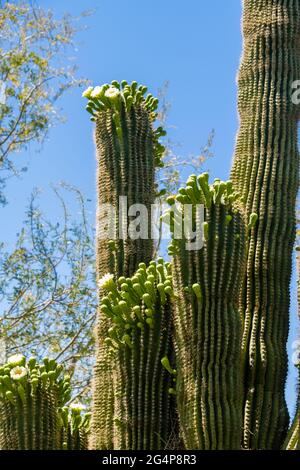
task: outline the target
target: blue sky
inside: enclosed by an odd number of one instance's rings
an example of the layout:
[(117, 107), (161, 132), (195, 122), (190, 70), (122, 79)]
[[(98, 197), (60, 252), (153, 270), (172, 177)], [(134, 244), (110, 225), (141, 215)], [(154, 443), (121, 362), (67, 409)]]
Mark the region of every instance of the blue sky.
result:
[[(210, 159), (206, 167), (213, 177), (228, 178), (238, 123), (236, 104), (236, 76), (241, 53), (241, 2), (237, 0), (216, 0), (208, 2), (196, 0), (153, 0), (149, 1), (133, 0), (77, 0), (72, 2), (64, 0), (37, 0), (37, 4), (44, 8), (52, 8), (58, 17), (66, 11), (77, 16), (82, 10), (95, 9), (95, 14), (83, 20), (89, 28), (77, 36), (78, 49), (74, 56), (79, 69), (78, 74), (91, 80), (92, 84), (101, 84), (116, 79), (136, 80), (147, 85), (153, 94), (168, 80), (170, 84), (167, 98), (172, 105), (169, 117), (169, 134), (174, 141), (179, 142), (178, 153), (186, 157), (197, 154), (201, 146), (206, 143), (209, 132), (214, 128), (216, 133), (213, 150), (214, 158)], [(85, 104), (81, 97), (81, 90), (76, 89), (64, 96), (59, 103), (67, 122), (52, 129), (48, 139), (40, 153), (36, 153), (34, 146), (18, 155), (22, 165), (28, 164), (29, 170), (21, 179), (9, 181), (6, 193), (10, 204), (2, 210), (1, 239), (12, 245), (21, 226), (27, 201), (34, 186), (44, 188), (43, 207), (50, 217), (58, 217), (57, 207), (50, 193), (50, 185), (64, 180), (79, 187), (92, 202), (88, 202), (89, 215), (93, 222), (95, 203), (95, 159), (92, 136), (92, 125), (84, 108)], [(289, 375), (288, 399), (291, 409), (295, 394), (295, 375), (293, 370)], [(293, 299), (292, 309), (291, 340), (296, 338), (296, 305)], [(292, 298), (296, 297), (294, 279)], [(289, 357), (292, 351), (289, 343)]]

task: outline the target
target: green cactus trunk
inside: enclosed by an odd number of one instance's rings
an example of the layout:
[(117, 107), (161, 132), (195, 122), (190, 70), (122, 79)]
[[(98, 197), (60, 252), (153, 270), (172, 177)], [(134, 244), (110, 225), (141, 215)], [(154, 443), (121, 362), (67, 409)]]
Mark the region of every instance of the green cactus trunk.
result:
[(24, 356), (18, 363), (9, 363), (1, 368), (0, 375), (0, 449), (5, 450), (53, 450), (61, 448), (59, 443), (61, 428), (59, 413), (59, 409), (70, 397), (70, 386), (68, 378), (59, 378), (62, 368), (53, 361), (46, 360), (43, 366), (37, 365), (35, 359), (31, 359), (26, 363)]
[[(128, 226), (131, 220), (124, 222), (125, 234), (125, 240), (121, 239), (122, 228), (120, 222), (125, 220), (119, 198), (127, 197), (127, 207), (137, 204), (143, 204), (151, 215), (151, 206), (154, 202), (154, 155), (152, 126), (148, 111), (142, 106), (132, 106), (130, 112), (126, 111), (124, 104), (120, 116), (120, 120), (122, 128), (122, 139), (119, 138), (112, 117), (113, 113), (110, 109), (99, 113), (96, 123), (95, 138), (97, 152), (98, 170), (98, 208), (108, 204), (116, 209), (116, 217), (114, 229), (116, 239), (113, 248), (109, 248), (107, 239), (97, 238), (97, 274), (100, 278), (107, 273), (113, 273), (118, 277), (122, 275), (127, 276), (133, 275), (140, 262), (149, 262), (153, 255), (153, 243), (152, 238), (131, 240), (127, 235)], [(103, 219), (98, 211), (97, 226), (102, 227), (107, 221), (107, 215)], [(149, 217), (148, 221), (149, 229), (151, 221)]]
[[(170, 251), (173, 256), (174, 304), (175, 341), (177, 374), (177, 402), (181, 432), (187, 449), (213, 450), (218, 449), (240, 449), (242, 418), (240, 350), (241, 340), (241, 320), (237, 305), (245, 258), (245, 238), (246, 232), (244, 219), (234, 202), (236, 196), (232, 191), (232, 184), (217, 181), (209, 187), (207, 174), (203, 174), (198, 179), (194, 176), (189, 178), (186, 188), (181, 189), (177, 201), (184, 204), (203, 204), (205, 208), (205, 221), (203, 225), (204, 245), (201, 249), (187, 250), (187, 238), (177, 239), (173, 238)], [(175, 236), (176, 214), (182, 213), (176, 208), (170, 210), (175, 216), (170, 225)], [(194, 226), (193, 230), (197, 230), (195, 209), (193, 216)]]
[(106, 288), (108, 295), (102, 298), (101, 307), (102, 312), (108, 316), (110, 325), (105, 343), (107, 349), (111, 351), (111, 359), (114, 365), (112, 378), (114, 403), (113, 410), (113, 448), (128, 450), (157, 450), (172, 446), (170, 439), (173, 430), (176, 434), (175, 406), (173, 383), (173, 375), (167, 372), (160, 360), (164, 357), (172, 357), (173, 351), (171, 337), (172, 329), (170, 296), (172, 292), (170, 270), (169, 263), (165, 266), (162, 259), (157, 264), (152, 261), (147, 269), (143, 262), (134, 276), (126, 279), (121, 277), (116, 285), (112, 280), (107, 283)]
[(300, 6), (298, 0), (244, 0), (243, 30), (244, 36), (244, 50), (238, 78), (238, 105), (240, 116), (240, 124), (231, 176), (235, 189), (241, 193), (245, 206), (247, 217), (253, 212), (258, 213), (258, 222), (249, 239), (245, 288), (240, 302), (244, 313), (244, 326), (242, 348), (245, 387), (244, 394), (244, 405), (243, 446), (247, 449), (279, 449), (287, 429), (289, 419), (285, 398), (285, 386), (287, 371), (286, 345), (289, 323), (289, 290), (291, 271), (292, 250), (295, 232), (295, 201), (298, 188), (299, 156), (297, 145), (297, 124), (300, 112), (292, 101), (293, 82), (300, 78)]
[[(147, 89), (134, 82), (129, 86), (126, 82), (112, 82), (111, 86), (107, 85), (93, 89), (90, 88), (83, 94), (90, 100), (86, 109), (93, 115), (92, 120), (96, 120), (95, 138), (98, 166), (97, 184), (98, 188), (97, 235), (97, 281), (110, 272), (117, 278), (121, 276), (132, 276), (140, 262), (149, 263), (153, 256), (153, 242), (150, 235), (151, 225), (151, 206), (155, 201), (155, 192), (154, 175), (155, 165), (161, 165), (160, 159), (164, 149), (158, 142), (159, 137), (164, 134), (161, 128), (153, 130), (152, 123), (155, 118), (158, 101), (150, 95), (144, 97)], [(103, 341), (108, 335), (109, 323), (105, 316), (99, 314), (98, 324), (96, 333), (97, 345), (93, 387), (93, 413), (91, 435), (92, 449), (112, 449), (115, 441), (113, 417), (114, 416), (115, 398), (113, 393), (112, 378), (115, 374), (113, 356)], [(135, 204), (142, 204), (147, 211), (146, 217), (141, 213), (144, 223), (148, 220), (148, 233), (141, 234), (141, 238), (133, 238), (128, 235), (133, 222), (132, 216), (126, 220), (127, 208)], [(113, 232), (109, 235), (110, 241), (103, 235), (103, 230), (108, 221)], [(115, 218), (102, 211), (106, 204), (115, 210)], [(127, 198), (125, 212), (119, 197)]]

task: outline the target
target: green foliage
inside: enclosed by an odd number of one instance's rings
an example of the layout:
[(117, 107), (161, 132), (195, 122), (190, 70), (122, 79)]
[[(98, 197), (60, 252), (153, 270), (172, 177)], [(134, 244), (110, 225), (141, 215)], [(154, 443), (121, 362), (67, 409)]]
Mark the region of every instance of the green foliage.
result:
[(41, 141), (46, 135), (48, 130), (59, 117), (56, 107), (56, 100), (67, 90), (87, 82), (76, 78), (76, 67), (69, 61), (69, 54), (74, 48), (74, 37), (78, 29), (75, 19), (67, 15), (58, 20), (54, 16), (51, 10), (46, 11), (23, 0), (19, 2), (1, 2), (0, 9), (0, 156), (0, 173), (2, 184), (10, 176), (19, 171), (11, 157), (16, 152), (24, 148), (32, 141)]
[[(41, 193), (35, 192), (31, 197), (23, 228), (18, 234), (15, 247), (11, 250), (3, 245), (0, 251), (0, 332), (1, 362), (5, 362), (5, 357), (21, 351), (38, 356), (39, 360), (46, 355), (59, 359), (72, 376), (74, 395), (85, 396), (85, 400), (89, 398), (89, 387), (92, 370), (94, 341), (90, 327), (94, 324), (97, 305), (97, 294), (95, 290), (94, 234), (87, 220), (87, 203), (78, 189), (65, 185), (54, 189), (52, 196), (53, 205), (59, 204), (62, 216), (57, 220), (47, 220), (40, 207), (43, 201)], [(76, 218), (70, 215), (70, 207), (75, 208)]]

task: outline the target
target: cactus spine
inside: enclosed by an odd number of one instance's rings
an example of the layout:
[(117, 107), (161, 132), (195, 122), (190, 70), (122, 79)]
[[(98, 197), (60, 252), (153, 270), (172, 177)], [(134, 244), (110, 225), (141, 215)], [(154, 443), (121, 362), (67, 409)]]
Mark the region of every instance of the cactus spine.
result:
[[(189, 179), (185, 188), (180, 188), (176, 201), (182, 204), (190, 204), (195, 209), (197, 204), (203, 204), (205, 208), (205, 221), (203, 225), (204, 246), (200, 249), (186, 250), (186, 237), (176, 240), (174, 236), (179, 214), (183, 214), (183, 206), (176, 207), (171, 199), (171, 228), (174, 234), (169, 253), (173, 255), (174, 308), (175, 340), (177, 376), (177, 403), (181, 431), (186, 449), (240, 449), (242, 421), (240, 350), (241, 332), (241, 320), (237, 305), (239, 289), (242, 277), (245, 258), (245, 244), (246, 228), (242, 213), (238, 210), (237, 196), (232, 189), (232, 183), (218, 180), (211, 186), (208, 182), (208, 174), (202, 174), (197, 178), (193, 174)], [(196, 225), (196, 209), (193, 214), (194, 229), (199, 230)]]
[(164, 449), (167, 445), (175, 420), (171, 420), (174, 416), (174, 370), (171, 375), (162, 363), (160, 359), (172, 358), (173, 350), (171, 342), (171, 325), (170, 295), (172, 295), (172, 288), (169, 264), (160, 259), (157, 263), (152, 261), (148, 267), (142, 262), (132, 278), (120, 277), (116, 284), (112, 279), (107, 281), (105, 288), (107, 295), (102, 298), (100, 309), (108, 317), (110, 326), (108, 336), (105, 340), (106, 347), (112, 351), (112, 359), (114, 366), (112, 381), (113, 385), (114, 408), (113, 421), (113, 448), (117, 449), (148, 450)]
[(298, 0), (244, 0), (243, 30), (244, 36), (244, 50), (238, 78), (238, 105), (240, 116), (240, 124), (231, 176), (235, 189), (240, 192), (244, 201), (247, 217), (254, 211), (258, 216), (258, 223), (250, 233), (245, 287), (241, 300), (244, 317), (244, 327), (242, 347), (245, 386), (243, 447), (247, 449), (271, 449), (280, 447), (288, 425), (288, 414), (284, 393), (287, 370), (286, 344), (289, 324), (289, 287), (291, 272), (291, 258), (295, 229), (295, 202), (298, 185), (299, 159), (297, 144), (297, 124), (299, 113), (292, 101), (293, 81), (300, 78), (300, 10)]
[[(141, 204), (147, 209), (148, 225), (150, 230), (151, 205), (155, 199), (154, 168), (162, 164), (161, 157), (164, 149), (158, 140), (165, 133), (160, 127), (154, 131), (152, 123), (155, 119), (158, 100), (149, 94), (145, 96), (147, 88), (134, 82), (129, 86), (125, 80), (120, 84), (114, 80), (111, 85), (105, 85), (101, 87), (89, 88), (83, 94), (88, 100), (87, 110), (92, 114), (91, 119), (96, 122), (95, 137), (98, 165), (98, 175), (97, 252), (97, 281), (110, 272), (117, 278), (121, 276), (132, 276), (141, 262), (149, 263), (153, 255), (153, 243), (149, 234), (134, 239), (127, 235), (132, 220), (126, 221), (124, 209), (120, 203), (120, 197), (127, 197), (127, 206), (130, 207), (134, 204)], [(103, 341), (108, 335), (109, 322), (105, 316), (99, 314), (98, 325), (96, 334), (97, 340), (96, 363), (94, 371), (93, 413), (91, 435), (92, 448), (111, 449), (114, 444), (114, 401), (112, 384), (113, 368), (111, 352)], [(113, 220), (109, 242), (103, 235), (107, 219)], [(115, 218), (101, 210), (108, 204), (115, 212)]]
[(0, 369), (0, 449), (5, 450), (51, 450), (60, 449), (59, 444), (61, 428), (59, 414), (59, 408), (65, 404), (70, 398), (70, 382), (67, 376), (61, 378), (62, 367), (53, 360), (45, 359), (43, 365), (38, 365), (35, 359), (31, 358), (27, 362), (24, 356), (18, 355), (12, 357), (7, 364)]

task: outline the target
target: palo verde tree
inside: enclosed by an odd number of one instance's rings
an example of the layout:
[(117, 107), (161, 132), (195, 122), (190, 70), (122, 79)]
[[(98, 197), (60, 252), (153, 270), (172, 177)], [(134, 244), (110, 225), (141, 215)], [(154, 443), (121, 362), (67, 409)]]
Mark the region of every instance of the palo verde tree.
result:
[[(59, 117), (56, 105), (56, 101), (67, 89), (83, 84), (84, 80), (76, 78), (76, 66), (68, 59), (70, 51), (74, 48), (74, 37), (79, 27), (76, 23), (76, 19), (67, 14), (61, 19), (56, 19), (51, 10), (44, 10), (33, 3), (21, 0), (16, 2), (0, 1), (0, 172), (2, 190), (5, 183), (5, 179), (22, 170), (22, 166), (17, 163), (16, 153), (27, 146), (31, 142), (42, 141), (50, 128)], [(5, 202), (5, 195), (1, 192), (1, 201)]]

